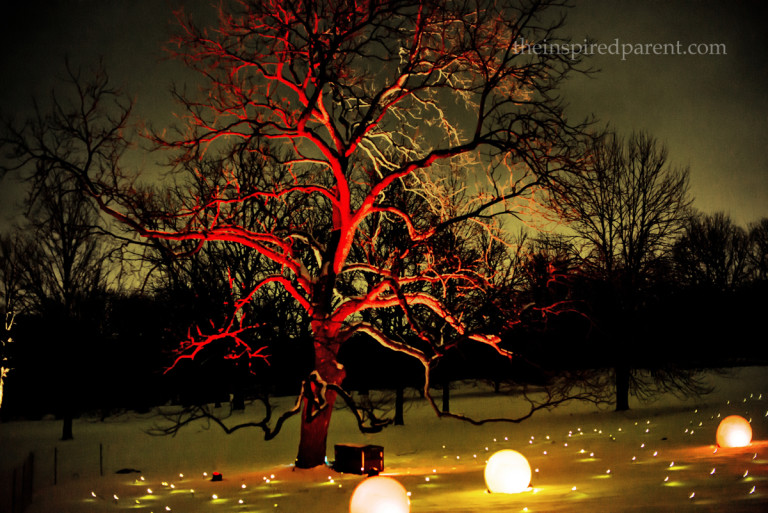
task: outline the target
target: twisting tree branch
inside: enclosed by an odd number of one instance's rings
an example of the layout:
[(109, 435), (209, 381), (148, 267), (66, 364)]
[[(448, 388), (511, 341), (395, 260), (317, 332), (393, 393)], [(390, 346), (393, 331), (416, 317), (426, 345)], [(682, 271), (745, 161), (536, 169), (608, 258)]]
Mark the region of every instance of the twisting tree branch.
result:
[[(155, 189), (141, 187), (120, 165), (130, 109), (99, 74), (93, 88), (74, 86), (79, 99), (71, 109), (60, 103), (52, 117), (39, 116), (39, 124), (10, 132), (18, 169), (45, 161), (73, 175), (103, 211), (143, 238), (157, 242), (170, 255), (194, 255), (213, 243), (247, 249), (265, 273), (248, 283), (236, 311), (278, 286), (289, 294), (313, 338), (315, 372), (330, 400), (334, 398), (346, 375), (337, 354), (353, 333), (367, 334), (383, 346), (416, 358), (428, 371), (446, 350), (465, 340), (486, 345), (508, 359), (515, 354), (479, 321), (478, 307), (505, 284), (494, 283), (502, 256), (491, 266), (491, 254), (507, 252), (504, 219), (540, 203), (562, 174), (571, 173), (580, 157), (576, 143), (584, 125), (567, 121), (556, 88), (582, 64), (574, 56), (526, 51), (539, 41), (559, 42), (562, 19), (547, 12), (565, 6), (560, 0), (449, 2), (427, 1), (297, 2), (241, 0), (224, 6), (216, 29), (201, 28), (180, 13), (174, 53), (201, 79), (197, 92), (173, 91), (182, 108), (180, 128), (170, 137), (163, 129), (148, 136), (171, 156), (173, 186)], [(202, 347), (242, 340), (244, 325), (229, 317), (221, 328), (188, 341), (186, 361)], [(403, 318), (401, 339), (415, 343), (396, 342), (374, 317), (387, 312)], [(316, 405), (307, 398), (306, 406), (328, 411), (322, 400)]]

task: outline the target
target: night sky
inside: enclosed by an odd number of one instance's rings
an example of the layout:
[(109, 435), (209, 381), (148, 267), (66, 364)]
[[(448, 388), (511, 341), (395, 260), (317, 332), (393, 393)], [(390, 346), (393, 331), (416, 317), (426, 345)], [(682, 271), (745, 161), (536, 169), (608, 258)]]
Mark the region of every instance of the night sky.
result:
[[(578, 43), (588, 37), (607, 44), (681, 43), (682, 49), (693, 43), (725, 45), (726, 55), (627, 55), (595, 55), (589, 63), (602, 71), (593, 76), (571, 78), (564, 90), (572, 117), (595, 115), (601, 125), (608, 124), (625, 134), (643, 128), (669, 146), (671, 162), (691, 168), (693, 204), (705, 212), (725, 211), (742, 226), (768, 215), (768, 64), (761, 1), (671, 1), (584, 0), (574, 2), (565, 31)], [(136, 99), (136, 113), (161, 125), (171, 119), (168, 88), (172, 80), (183, 81), (184, 71), (180, 64), (164, 60), (163, 44), (167, 40), (173, 9), (181, 3), (201, 16), (212, 13), (207, 1), (182, 2), (178, 0), (33, 0), (3, 6), (0, 17), (1, 61), (0, 111), (21, 117), (30, 109), (32, 95), (45, 95), (51, 88), (52, 78), (63, 75), (65, 54), (74, 64), (87, 66), (103, 55), (113, 81)], [(7, 222), (19, 192), (7, 178), (0, 184), (0, 217)]]

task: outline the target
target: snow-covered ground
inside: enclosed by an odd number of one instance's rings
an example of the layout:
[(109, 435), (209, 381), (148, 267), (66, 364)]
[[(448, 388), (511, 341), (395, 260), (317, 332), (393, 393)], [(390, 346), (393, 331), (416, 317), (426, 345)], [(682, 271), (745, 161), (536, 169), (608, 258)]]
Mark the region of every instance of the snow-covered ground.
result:
[[(632, 410), (621, 414), (583, 404), (573, 404), (543, 413), (519, 424), (492, 424), (474, 426), (450, 419), (438, 419), (423, 401), (414, 401), (406, 412), (406, 425), (372, 435), (359, 434), (349, 413), (336, 411), (328, 444), (329, 459), (335, 443), (370, 443), (384, 446), (385, 472), (408, 488), (412, 512), (562, 512), (689, 511), (768, 512), (768, 367), (748, 367), (710, 378), (717, 390), (711, 395), (686, 401), (666, 396), (650, 404), (633, 404)], [(60, 442), (60, 421), (11, 422), (0, 425), (0, 510), (9, 509), (13, 472), (30, 452), (34, 452), (34, 495), (28, 513), (107, 512), (113, 511), (164, 512), (346, 512), (353, 489), (365, 477), (338, 473), (326, 468), (303, 471), (290, 467), (297, 447), (298, 421), (293, 418), (275, 440), (264, 442), (259, 431), (245, 429), (228, 436), (216, 427), (190, 426), (174, 437), (153, 437), (144, 432), (159, 419), (152, 415), (125, 414), (105, 420), (81, 419), (74, 424), (75, 441)], [(486, 493), (483, 476), (484, 462), (494, 451), (511, 448), (525, 454), (534, 470), (531, 490), (513, 495)], [(480, 414), (514, 410), (515, 400), (478, 389), (462, 388), (452, 395), (452, 410)], [(752, 445), (743, 449), (715, 450), (715, 432), (720, 418), (736, 413), (751, 420), (754, 434)], [(221, 482), (210, 481), (214, 470), (224, 475)], [(124, 468), (140, 472), (115, 473)]]

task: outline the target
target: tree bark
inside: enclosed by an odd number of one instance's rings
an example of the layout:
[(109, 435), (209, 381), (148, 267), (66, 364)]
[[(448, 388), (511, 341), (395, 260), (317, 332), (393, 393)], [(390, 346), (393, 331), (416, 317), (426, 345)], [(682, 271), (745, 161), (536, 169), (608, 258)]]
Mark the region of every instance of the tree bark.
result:
[(61, 440), (64, 441), (69, 440), (73, 440), (73, 416), (70, 412), (65, 412), (63, 416), (63, 423), (62, 436)]
[(249, 372), (249, 357), (244, 353), (236, 362), (234, 369), (234, 377), (232, 384), (231, 407), (233, 411), (245, 411), (245, 389)]
[(238, 389), (233, 392), (232, 396), (231, 405), (231, 409), (234, 411), (245, 411), (245, 395), (241, 389)]
[(398, 386), (396, 390), (395, 405), (395, 410), (394, 425), (404, 425), (404, 387)]
[(330, 391), (325, 394), (325, 408), (318, 410), (311, 399), (304, 396), (301, 418), (301, 426), (299, 448), (295, 464), (297, 468), (307, 469), (326, 464), (327, 438), (331, 417), (336, 396), (336, 392)]
[(615, 368), (616, 407), (616, 411), (625, 411), (629, 410), (629, 399), (630, 377), (630, 370), (628, 366), (620, 365)]
[(311, 468), (326, 464), (326, 451), (328, 432), (333, 408), (337, 395), (336, 391), (327, 388), (327, 384), (341, 385), (345, 375), (344, 369), (336, 360), (336, 355), (338, 351), (338, 343), (333, 338), (326, 338), (327, 328), (322, 328), (315, 338), (315, 370), (305, 382), (303, 391), (299, 448), (295, 464), (297, 468)]

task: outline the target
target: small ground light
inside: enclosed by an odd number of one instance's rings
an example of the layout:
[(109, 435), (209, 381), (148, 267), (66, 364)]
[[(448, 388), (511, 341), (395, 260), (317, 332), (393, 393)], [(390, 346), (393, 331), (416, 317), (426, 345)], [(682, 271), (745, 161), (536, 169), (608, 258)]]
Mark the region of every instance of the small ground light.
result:
[(527, 460), (523, 455), (516, 451), (507, 449), (494, 453), (489, 459), (486, 465), (484, 474), (486, 485), (489, 491), (493, 493), (519, 493), (529, 488), (531, 480), (532, 474), (531, 468)]
[(717, 446), (727, 448), (746, 447), (751, 443), (752, 437), (752, 429), (750, 423), (743, 417), (736, 415), (732, 415), (723, 419), (719, 425), (716, 434)]
[(350, 513), (410, 513), (410, 501), (406, 489), (395, 479), (384, 476), (373, 476), (362, 481), (355, 489), (350, 500)]

